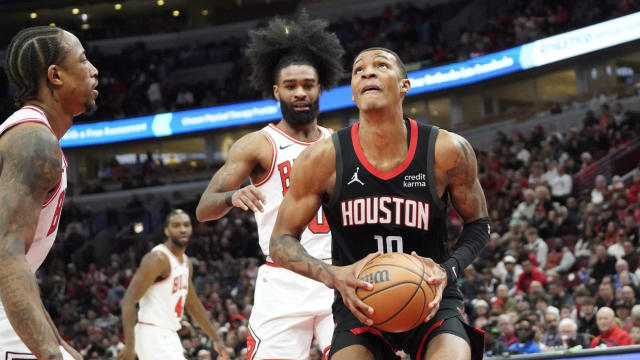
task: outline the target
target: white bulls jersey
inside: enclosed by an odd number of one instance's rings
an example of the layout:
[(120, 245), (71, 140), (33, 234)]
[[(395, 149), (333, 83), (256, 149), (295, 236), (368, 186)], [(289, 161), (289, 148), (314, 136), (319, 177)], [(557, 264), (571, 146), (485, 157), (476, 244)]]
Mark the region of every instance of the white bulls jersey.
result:
[(188, 291), (189, 279), (189, 265), (187, 256), (183, 254), (182, 259), (178, 260), (174, 254), (163, 244), (154, 247), (151, 251), (159, 251), (165, 254), (170, 261), (171, 271), (168, 277), (161, 281), (154, 283), (146, 292), (139, 302), (138, 322), (142, 324), (153, 325), (175, 331), (181, 328), (180, 320), (181, 321)]
[[(27, 260), (31, 269), (34, 273), (44, 261), (52, 246), (56, 237), (64, 198), (67, 185), (67, 162), (63, 154), (61, 161), (62, 167), (62, 172), (60, 180), (55, 190), (43, 204), (38, 221), (36, 230), (33, 241), (26, 255)], [(21, 123), (32, 122), (42, 123), (52, 131), (48, 121), (44, 113), (40, 108), (28, 105), (21, 108), (0, 125), (0, 136), (10, 128)]]
[[(56, 188), (46, 201), (42, 205), (34, 237), (30, 247), (26, 254), (26, 258), (32, 272), (36, 272), (45, 259), (51, 248), (55, 240), (57, 234), (60, 216), (67, 185), (67, 163), (63, 154), (61, 161), (62, 167), (60, 180)], [(41, 109), (34, 106), (24, 106), (12, 115), (0, 125), (0, 137), (10, 128), (19, 124), (29, 122), (36, 122), (41, 123), (51, 129), (48, 121), (44, 113)], [(20, 343), (18, 336), (13, 331), (1, 302), (0, 303), (0, 356), (6, 341), (8, 344), (15, 343)]]
[[(255, 216), (259, 235), (259, 243), (265, 256), (269, 255), (269, 242), (276, 220), (279, 207), (290, 184), (291, 168), (299, 154), (311, 144), (331, 136), (331, 130), (318, 126), (322, 134), (312, 141), (303, 141), (295, 138), (273, 124), (269, 125), (260, 130), (269, 141), (272, 148), (272, 155), (271, 166), (266, 176), (254, 184), (262, 193), (265, 197), (264, 212), (255, 212)], [(319, 209), (316, 218), (307, 226), (301, 237), (301, 243), (309, 254), (317, 258), (326, 260), (331, 258), (331, 240), (329, 227), (324, 217), (321, 209)]]

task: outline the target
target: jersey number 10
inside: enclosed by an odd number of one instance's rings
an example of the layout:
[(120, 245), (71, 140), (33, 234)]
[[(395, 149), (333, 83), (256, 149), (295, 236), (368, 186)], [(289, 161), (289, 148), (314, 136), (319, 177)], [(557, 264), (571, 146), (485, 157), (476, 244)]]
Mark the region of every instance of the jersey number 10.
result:
[[(384, 253), (398, 252), (403, 253), (403, 240), (401, 236), (395, 236), (391, 235), (386, 237), (386, 242), (384, 237), (380, 235), (374, 235), (374, 239), (378, 240), (377, 241), (378, 249), (379, 252)], [(393, 248), (395, 243), (395, 249)]]

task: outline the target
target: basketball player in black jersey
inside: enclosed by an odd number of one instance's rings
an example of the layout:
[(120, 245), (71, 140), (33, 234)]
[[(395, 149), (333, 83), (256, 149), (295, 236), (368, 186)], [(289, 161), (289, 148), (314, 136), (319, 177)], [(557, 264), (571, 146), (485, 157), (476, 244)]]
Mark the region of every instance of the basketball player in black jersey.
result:
[[(330, 355), (332, 360), (361, 359), (394, 359), (396, 350), (403, 350), (414, 359), (482, 359), (483, 334), (469, 327), (462, 318), (462, 296), (456, 284), (458, 273), (471, 263), (489, 239), (489, 225), (485, 198), (477, 177), (477, 161), (473, 150), (465, 139), (455, 134), (403, 118), (402, 103), (411, 86), (403, 63), (395, 53), (383, 48), (371, 48), (361, 52), (354, 61), (351, 82), (353, 97), (360, 111), (358, 123), (307, 149), (298, 158), (292, 172), (290, 188), (282, 202), (270, 244), (270, 255), (277, 264), (319, 281), (337, 290), (333, 308), (335, 327)], [(386, 333), (371, 327), (372, 321), (368, 317), (374, 310), (358, 299), (354, 291), (359, 287), (370, 289), (371, 285), (355, 278), (364, 264), (382, 252), (409, 252), (423, 261), (430, 276), (428, 282), (437, 289), (434, 301), (429, 304), (429, 313), (420, 326), (408, 332), (396, 334)], [(307, 254), (297, 239), (322, 204), (333, 235), (332, 251), (333, 264), (329, 265)], [(446, 213), (449, 200), (466, 223), (453, 253), (446, 246)]]

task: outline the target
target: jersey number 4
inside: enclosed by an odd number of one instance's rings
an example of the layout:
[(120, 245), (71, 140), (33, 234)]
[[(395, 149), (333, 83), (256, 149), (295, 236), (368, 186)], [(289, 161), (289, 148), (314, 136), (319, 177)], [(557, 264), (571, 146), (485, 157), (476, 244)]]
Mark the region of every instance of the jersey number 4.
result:
[(177, 302), (174, 310), (176, 314), (178, 319), (181, 319), (183, 310), (183, 297), (181, 296)]

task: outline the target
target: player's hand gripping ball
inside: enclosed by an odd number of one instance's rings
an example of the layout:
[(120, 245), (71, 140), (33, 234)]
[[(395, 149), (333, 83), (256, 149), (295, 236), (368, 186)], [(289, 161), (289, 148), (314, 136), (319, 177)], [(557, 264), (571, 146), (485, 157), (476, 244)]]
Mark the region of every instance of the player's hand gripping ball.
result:
[(374, 322), (373, 326), (383, 331), (396, 333), (410, 330), (423, 323), (428, 311), (428, 305), (435, 298), (435, 289), (426, 282), (429, 277), (422, 262), (414, 257), (403, 253), (388, 253), (377, 257), (367, 263), (358, 275), (358, 279), (371, 283), (373, 287), (372, 291), (361, 288), (357, 288), (356, 293), (361, 300), (374, 309), (374, 314), (367, 314)]

